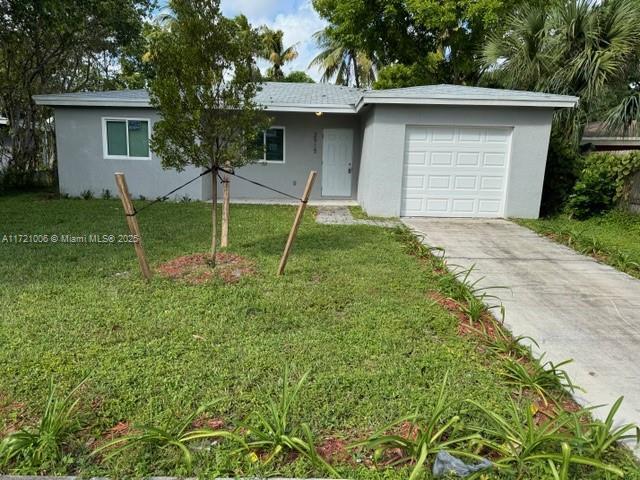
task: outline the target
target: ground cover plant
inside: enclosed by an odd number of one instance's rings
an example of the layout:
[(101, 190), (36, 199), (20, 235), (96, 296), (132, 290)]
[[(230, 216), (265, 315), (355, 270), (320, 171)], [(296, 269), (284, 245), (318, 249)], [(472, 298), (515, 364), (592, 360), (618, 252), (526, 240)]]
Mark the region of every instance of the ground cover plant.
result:
[(636, 277), (640, 279), (640, 244), (637, 240), (640, 236), (640, 215), (625, 212), (621, 210), (614, 210), (607, 213), (580, 220), (564, 215), (533, 220), (517, 220), (521, 224), (570, 247), (581, 253), (592, 256), (598, 260)]
[[(254, 272), (230, 283), (219, 277), (195, 284), (158, 275), (148, 284), (141, 279), (131, 244), (50, 241), (51, 235), (126, 234), (119, 200), (61, 199), (54, 195), (34, 194), (0, 197), (1, 235), (47, 234), (50, 242), (17, 243), (10, 239), (0, 244), (0, 436), (6, 437), (12, 431), (36, 428), (46, 410), (50, 378), (54, 378), (61, 399), (88, 376), (81, 389), (73, 396), (82, 425), (73, 442), (59, 441), (63, 458), (44, 468), (13, 460), (0, 467), (2, 473), (81, 473), (85, 475), (141, 476), (149, 474), (326, 476), (332, 474), (313, 458), (331, 445), (353, 445), (399, 419), (417, 412), (432, 417), (447, 373), (446, 405), (457, 405), (435, 422), (442, 427), (456, 415), (461, 429), (482, 436), (494, 423), (476, 404), (510, 421), (518, 421), (511, 410), (511, 399), (525, 409), (531, 400), (504, 381), (504, 356), (490, 349), (481, 335), (459, 333), (460, 318), (432, 298), (436, 292), (444, 299), (453, 288), (443, 279), (445, 264), (415, 242), (409, 232), (361, 225), (345, 226), (317, 225), (310, 214), (305, 217), (285, 277), (274, 276), (295, 207), (232, 205), (231, 253), (252, 260)], [(208, 249), (208, 204), (162, 202), (140, 214), (143, 242), (154, 268), (177, 257)], [(335, 456), (330, 465), (341, 477), (407, 479), (416, 464), (410, 462), (404, 467), (376, 465), (374, 450), (361, 446)], [(270, 447), (247, 449), (242, 444), (260, 440), (251, 414), (258, 411), (272, 428), (303, 442), (270, 460)], [(265, 407), (283, 400), (282, 366), (288, 365), (291, 389), (309, 372), (287, 409), (286, 428), (265, 416)], [(614, 446), (603, 452), (598, 461), (622, 469), (628, 478), (640, 478), (628, 453)], [(605, 478), (618, 472), (571, 463), (567, 470), (584, 478)], [(229, 438), (190, 440), (189, 431), (229, 431), (243, 440)], [(135, 445), (110, 457), (107, 449), (92, 453), (122, 436)], [(540, 478), (535, 474), (551, 472), (546, 461), (522, 469), (521, 478)], [(186, 420), (198, 407), (216, 400), (215, 406), (187, 426)], [(589, 424), (581, 424), (580, 435), (596, 438)], [(170, 442), (185, 443), (192, 458), (187, 463), (181, 447)], [(498, 470), (491, 475), (512, 479), (511, 472)], [(560, 457), (552, 457), (558, 473), (564, 471)], [(478, 455), (502, 455), (483, 446)], [(429, 477), (430, 458), (421, 475)], [(544, 448), (561, 452), (559, 443)], [(577, 453), (577, 440), (567, 443)]]

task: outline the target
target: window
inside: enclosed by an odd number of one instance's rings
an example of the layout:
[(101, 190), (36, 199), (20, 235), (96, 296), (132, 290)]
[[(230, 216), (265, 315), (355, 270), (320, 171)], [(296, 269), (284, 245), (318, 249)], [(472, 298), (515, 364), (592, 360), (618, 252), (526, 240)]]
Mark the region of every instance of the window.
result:
[[(265, 162), (274, 163), (284, 163), (285, 159), (285, 150), (284, 127), (272, 127), (263, 132), (262, 142), (260, 144), (264, 152), (263, 156), (260, 160)], [(257, 139), (260, 143), (260, 138)]]
[(103, 152), (105, 158), (128, 159), (150, 159), (149, 140), (149, 119), (129, 119), (103, 118)]

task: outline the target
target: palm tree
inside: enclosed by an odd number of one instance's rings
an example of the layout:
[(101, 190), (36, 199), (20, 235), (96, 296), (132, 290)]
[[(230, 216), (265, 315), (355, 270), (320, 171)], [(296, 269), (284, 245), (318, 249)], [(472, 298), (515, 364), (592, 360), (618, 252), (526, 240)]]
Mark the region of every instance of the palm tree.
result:
[[(604, 109), (608, 128), (628, 129), (640, 115), (638, 92), (630, 86), (630, 79), (637, 71), (640, 58), (640, 4), (635, 0), (605, 0), (599, 4), (589, 0), (560, 0), (550, 5), (538, 4), (526, 4), (506, 18), (504, 30), (492, 34), (484, 46), (481, 57), (484, 78), (508, 88), (530, 89), (579, 96), (581, 100), (578, 109), (561, 112), (556, 117), (556, 122), (566, 137), (578, 141), (585, 123), (593, 115), (602, 115)], [(624, 98), (614, 93), (630, 89), (629, 95)], [(611, 106), (612, 95), (616, 101)]]
[(346, 48), (325, 29), (314, 33), (314, 39), (322, 50), (311, 62), (308, 68), (319, 67), (323, 72), (321, 81), (328, 82), (335, 78), (335, 83), (339, 85), (354, 85), (358, 88), (372, 85), (376, 79), (377, 61), (369, 57), (364, 51)]
[(284, 49), (283, 40), (284, 32), (281, 30), (273, 30), (263, 26), (260, 30), (264, 46), (261, 57), (269, 61), (272, 65), (268, 71), (268, 77), (277, 80), (284, 80), (284, 75), (282, 68), (286, 63), (295, 59), (298, 55), (295, 44)]

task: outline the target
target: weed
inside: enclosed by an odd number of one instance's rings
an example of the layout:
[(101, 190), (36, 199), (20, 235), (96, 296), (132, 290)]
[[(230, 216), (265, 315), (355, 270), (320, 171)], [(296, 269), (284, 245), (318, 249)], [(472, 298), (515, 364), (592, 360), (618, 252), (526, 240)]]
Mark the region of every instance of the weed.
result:
[(531, 356), (531, 347), (524, 344), (527, 341), (539, 348), (538, 343), (531, 337), (522, 335), (513, 337), (504, 327), (497, 322), (491, 319), (493, 336), (486, 333), (486, 328), (481, 323), (482, 329), (478, 330), (482, 335), (484, 343), (489, 351), (497, 355), (515, 358), (527, 358)]
[(192, 460), (192, 454), (187, 444), (197, 440), (214, 439), (227, 439), (242, 443), (242, 439), (231, 431), (202, 428), (191, 429), (195, 418), (209, 409), (212, 404), (208, 404), (197, 409), (190, 415), (184, 419), (162, 428), (148, 425), (134, 425), (136, 432), (110, 441), (95, 450), (92, 455), (100, 454), (106, 450), (111, 450), (104, 458), (107, 460), (136, 446), (143, 445), (148, 445), (158, 449), (173, 449), (179, 451), (183, 462), (187, 469), (191, 470)]
[(317, 452), (311, 431), (307, 424), (303, 423), (298, 425), (290, 421), (290, 412), (297, 399), (300, 390), (309, 375), (308, 370), (292, 388), (289, 381), (289, 367), (285, 365), (281, 381), (282, 388), (279, 399), (275, 401), (271, 398), (266, 415), (254, 410), (247, 424), (249, 438), (245, 446), (252, 452), (266, 453), (264, 464), (268, 464), (283, 452), (296, 452), (309, 460), (315, 467), (323, 469), (332, 476), (338, 476), (337, 472), (326, 462), (320, 456)]
[(636, 444), (640, 443), (640, 427), (633, 424), (626, 424), (618, 426), (614, 426), (614, 422), (615, 416), (620, 407), (624, 397), (619, 397), (611, 408), (604, 422), (599, 420), (591, 421), (585, 427), (577, 416), (573, 425), (573, 434), (579, 439), (581, 448), (584, 453), (595, 458), (600, 458), (616, 444), (628, 440), (635, 440)]
[(506, 377), (507, 383), (516, 387), (520, 393), (525, 389), (529, 389), (540, 395), (546, 406), (548, 398), (552, 398), (551, 391), (555, 389), (566, 388), (572, 392), (580, 388), (572, 383), (566, 371), (559, 368), (572, 362), (572, 360), (566, 360), (557, 364), (550, 361), (542, 363), (543, 355), (538, 360), (524, 364), (517, 360), (512, 358), (507, 358), (504, 365), (505, 371), (503, 375)]
[(82, 191), (80, 195), (82, 199), (87, 200), (93, 199), (94, 197), (94, 195), (92, 191), (88, 189), (83, 191)]
[(103, 189), (102, 192), (101, 198), (107, 200), (108, 200), (112, 198), (112, 194), (110, 190), (108, 189)]
[(38, 472), (42, 469), (52, 467), (62, 461), (65, 448), (73, 435), (82, 428), (82, 423), (79, 418), (78, 405), (79, 400), (74, 398), (75, 394), (84, 383), (82, 382), (63, 398), (58, 397), (56, 384), (51, 379), (49, 387), (49, 392), (44, 411), (38, 426), (33, 429), (25, 428), (11, 434), (4, 438), (0, 444), (0, 469), (5, 468), (13, 463), (19, 463), (23, 471)]
[[(410, 476), (410, 480), (418, 478), (423, 471), (425, 462), (439, 451), (444, 450), (454, 454), (476, 458), (476, 456), (458, 448), (465, 444), (478, 440), (480, 436), (474, 433), (469, 435), (461, 434), (459, 426), (460, 417), (456, 415), (446, 420), (445, 413), (454, 407), (454, 403), (447, 403), (445, 394), (447, 383), (448, 373), (446, 373), (433, 410), (427, 415), (417, 413), (400, 419), (377, 432), (365, 441), (356, 443), (352, 446), (364, 446), (375, 450), (375, 459), (380, 459), (385, 452), (400, 450), (401, 454), (391, 465), (396, 465), (411, 462), (416, 463)], [(404, 435), (395, 435), (386, 433), (406, 422), (411, 422), (412, 426), (411, 431)]]
[[(511, 406), (511, 420), (485, 407), (474, 401), (468, 402), (480, 409), (490, 423), (490, 427), (477, 427), (483, 434), (482, 444), (501, 457), (495, 463), (496, 467), (516, 472), (519, 477), (528, 468), (539, 466), (541, 461), (550, 468), (555, 478), (567, 479), (569, 464), (575, 464), (586, 465), (612, 473), (619, 476), (623, 475), (622, 470), (617, 467), (603, 463), (594, 458), (572, 455), (569, 446), (571, 438), (565, 431), (566, 426), (572, 421), (572, 416), (564, 412), (542, 423), (536, 423), (531, 404), (522, 409), (512, 401)], [(555, 461), (561, 464), (560, 473), (555, 467)], [(557, 453), (559, 445), (563, 453)]]

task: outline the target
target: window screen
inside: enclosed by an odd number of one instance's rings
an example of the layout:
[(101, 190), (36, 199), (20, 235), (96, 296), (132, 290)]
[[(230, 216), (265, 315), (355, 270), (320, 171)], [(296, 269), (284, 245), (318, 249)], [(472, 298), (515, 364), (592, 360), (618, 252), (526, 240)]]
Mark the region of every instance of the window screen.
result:
[(280, 128), (267, 129), (265, 133), (265, 161), (284, 162), (284, 130)]
[(133, 120), (129, 120), (128, 123), (129, 149), (129, 156), (134, 157), (149, 157), (149, 146), (148, 123), (147, 121)]
[(126, 121), (106, 121), (107, 139), (107, 151), (108, 155), (116, 155), (127, 156), (126, 124)]

